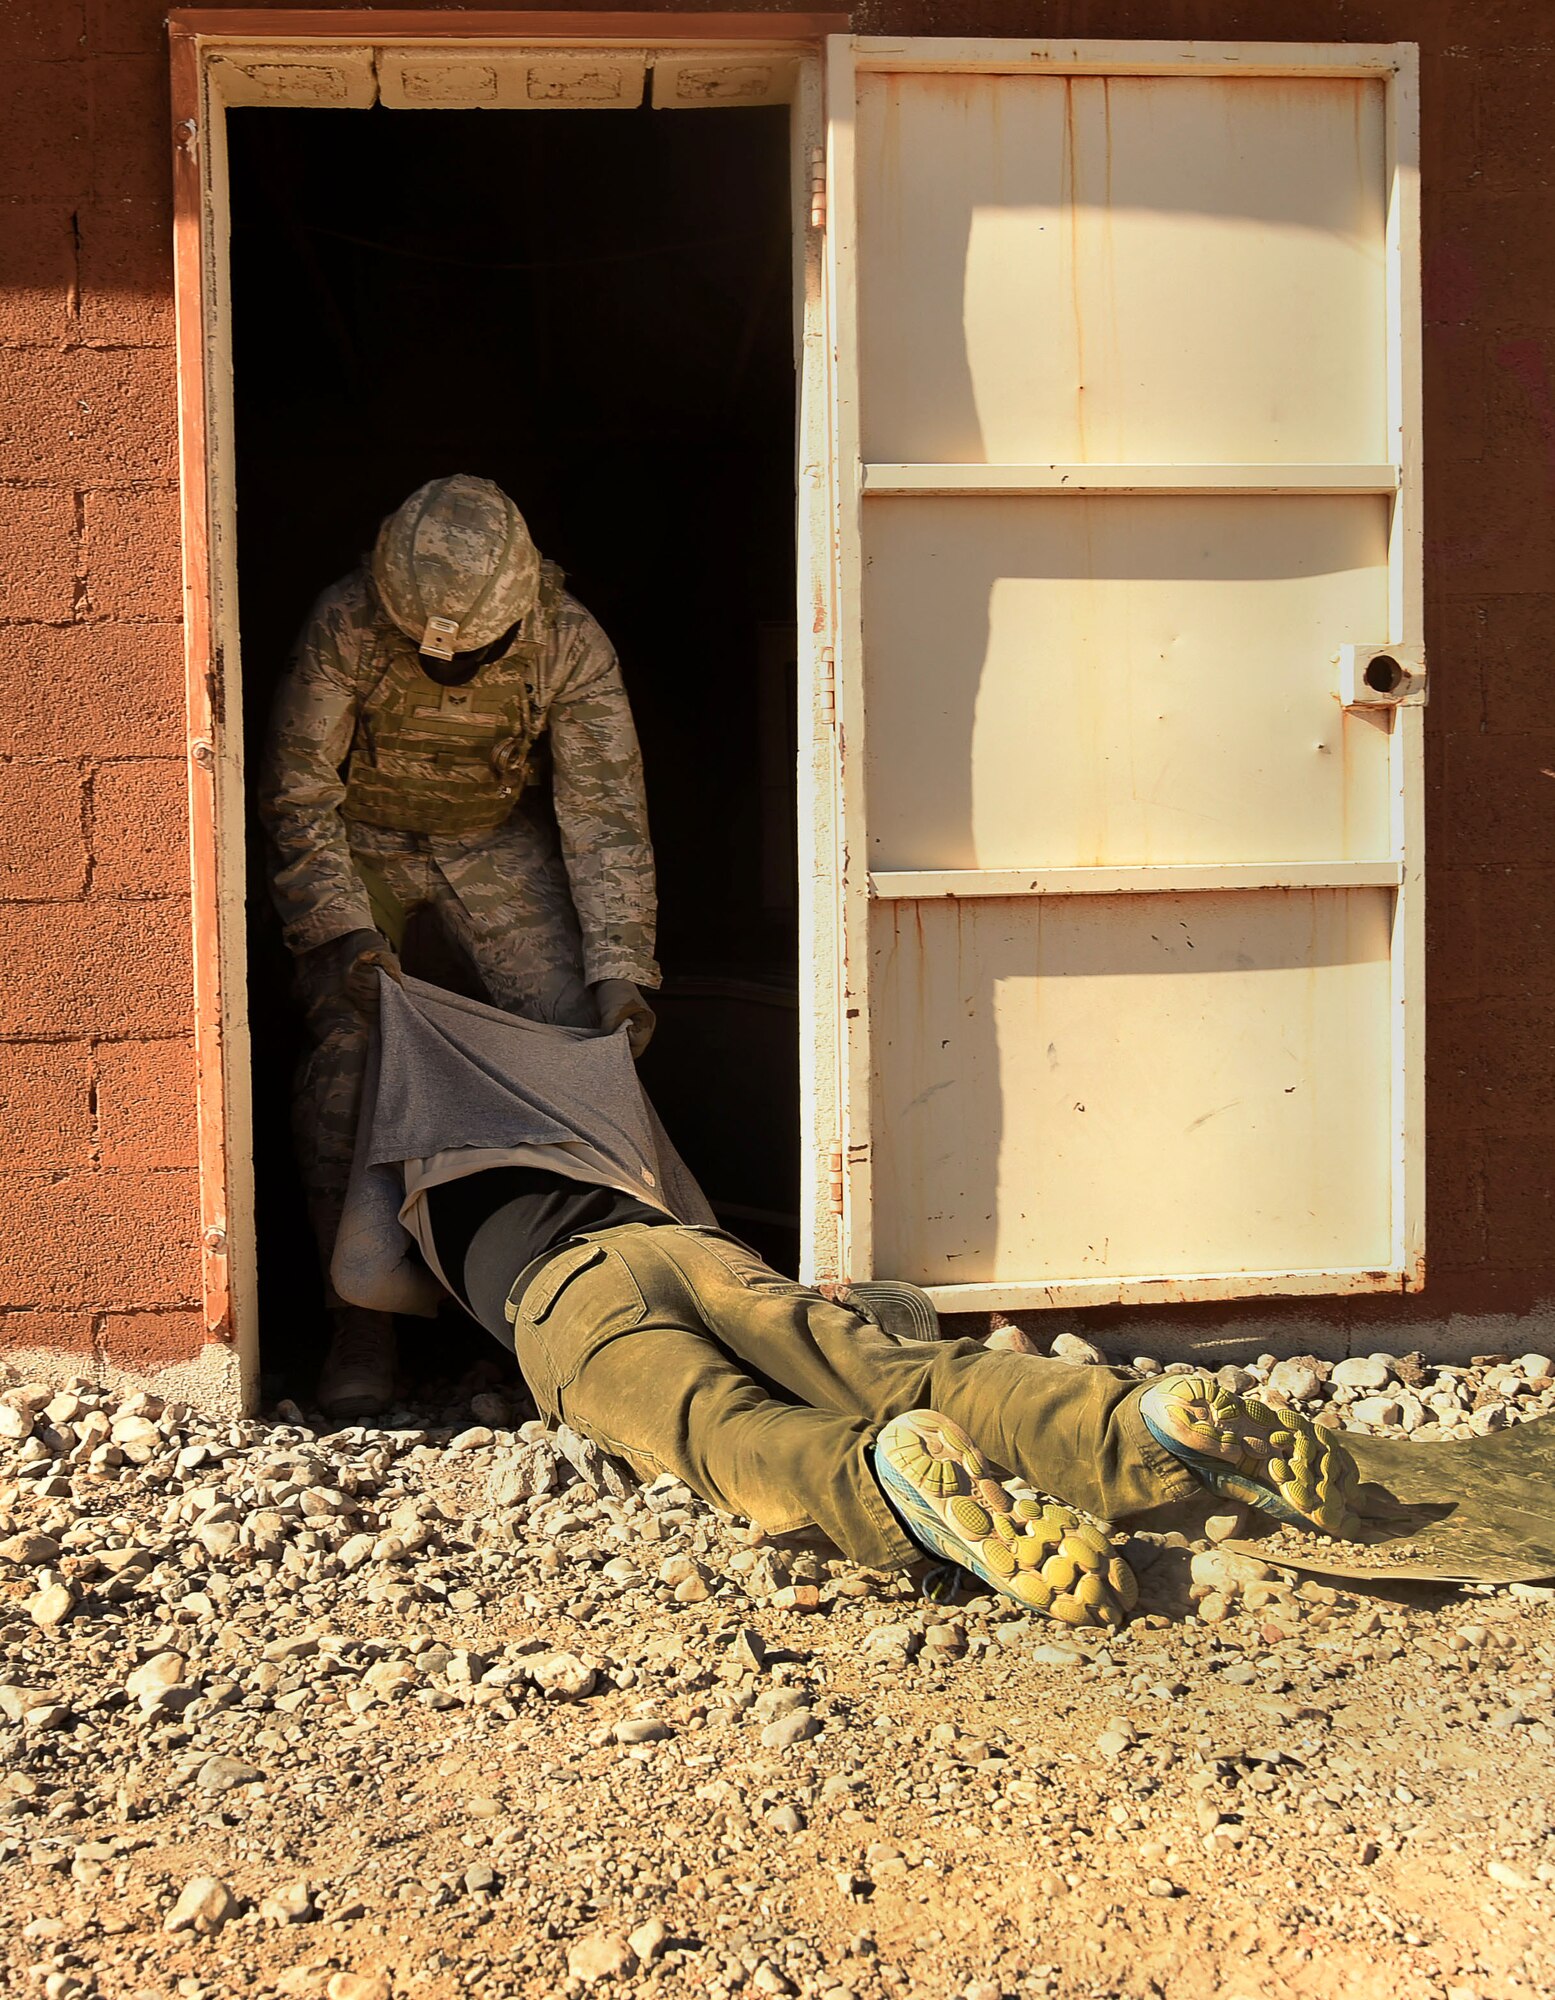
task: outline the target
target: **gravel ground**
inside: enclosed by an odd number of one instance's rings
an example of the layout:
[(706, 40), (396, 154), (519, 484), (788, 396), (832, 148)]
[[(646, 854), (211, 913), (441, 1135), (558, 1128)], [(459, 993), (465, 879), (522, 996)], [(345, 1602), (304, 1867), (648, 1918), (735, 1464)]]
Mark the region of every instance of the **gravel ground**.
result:
[[(1216, 1547), (1246, 1524), (1206, 1505), (1198, 1535), (1127, 1539), (1144, 1587), (1141, 1613), (1121, 1636), (1075, 1635), (986, 1598), (928, 1604), (913, 1579), (867, 1573), (716, 1516), (671, 1482), (640, 1490), (576, 1436), (543, 1433), (511, 1392), (464, 1390), (371, 1426), (331, 1430), (285, 1402), (265, 1420), (219, 1427), (156, 1399), (10, 1383), (0, 1400), (0, 1989), (56, 2000), (282, 1994), (312, 2000), (611, 1994), (985, 2000), (1014, 1996), (1243, 2000), (1306, 1995), (1475, 2000), (1555, 1992), (1555, 1588), (1337, 1590)], [(1440, 1369), (1404, 1355), (1321, 1364), (1261, 1359), (1223, 1379), (1294, 1398), (1322, 1420), (1434, 1436), (1472, 1435), (1555, 1410), (1555, 1365), (1538, 1355)], [(1096, 1350), (1063, 1334), (1054, 1349), (1085, 1366)]]

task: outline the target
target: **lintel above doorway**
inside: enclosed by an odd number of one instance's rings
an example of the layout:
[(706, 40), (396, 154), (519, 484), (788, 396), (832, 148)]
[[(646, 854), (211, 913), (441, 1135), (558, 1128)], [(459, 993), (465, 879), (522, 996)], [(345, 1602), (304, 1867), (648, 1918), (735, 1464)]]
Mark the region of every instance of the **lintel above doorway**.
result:
[(677, 13), (653, 11), (513, 11), (370, 9), (342, 10), (274, 9), (179, 9), (168, 14), (169, 34), (208, 41), (296, 41), (427, 40), (619, 41), (640, 44), (724, 42), (792, 43), (850, 31), (848, 13)]

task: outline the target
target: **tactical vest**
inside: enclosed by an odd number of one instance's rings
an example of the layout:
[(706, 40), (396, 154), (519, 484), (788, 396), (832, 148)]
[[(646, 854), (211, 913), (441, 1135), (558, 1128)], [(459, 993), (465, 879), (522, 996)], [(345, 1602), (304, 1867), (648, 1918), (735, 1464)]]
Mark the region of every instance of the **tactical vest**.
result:
[(360, 705), (347, 767), (342, 816), (349, 821), (414, 833), (453, 835), (493, 830), (508, 820), (532, 775), (535, 752), (547, 719), (534, 707), (540, 667), (552, 643), (563, 595), (561, 570), (548, 562), (543, 568), (539, 600), (512, 645), (461, 687), (441, 687), (424, 672), (415, 644), (381, 612), (375, 621), (368, 691)]

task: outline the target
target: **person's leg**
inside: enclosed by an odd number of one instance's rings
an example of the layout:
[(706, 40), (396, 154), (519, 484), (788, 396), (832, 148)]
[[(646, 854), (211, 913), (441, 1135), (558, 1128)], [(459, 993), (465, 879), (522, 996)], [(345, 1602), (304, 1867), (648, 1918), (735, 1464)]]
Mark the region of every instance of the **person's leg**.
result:
[[(296, 964), (309, 1041), (294, 1078), (292, 1124), (298, 1164), (318, 1249), (332, 1334), (315, 1389), (320, 1404), (334, 1417), (355, 1418), (378, 1414), (392, 1398), (396, 1368), (392, 1316), (347, 1304), (336, 1292), (328, 1277), (351, 1167), (370, 1030), (368, 1020), (323, 979), (306, 954)], [(417, 905), (425, 891), (425, 861), (414, 849), (414, 837), (358, 828), (353, 839), (353, 860), (369, 882), (376, 906), (387, 896), (402, 913)]]
[(816, 1525), (845, 1555), (870, 1567), (902, 1567), (922, 1553), (884, 1499), (869, 1459), (877, 1428), (858, 1416), (805, 1406), (778, 1395), (729, 1355), (711, 1333), (674, 1260), (646, 1253), (651, 1240), (673, 1228), (622, 1228), (561, 1249), (541, 1270), (524, 1294), (513, 1324), (514, 1352), (540, 1408), (626, 1460), (644, 1479), (671, 1471), (711, 1504), (781, 1534)]
[(471, 957), (496, 1005), (527, 1018), (575, 1027), (597, 1028), (599, 1018), (585, 981), (580, 931), (564, 867), (552, 834), (522, 810), (497, 832), (434, 843), (433, 898), (440, 920)]
[[(648, 1476), (671, 1469), (706, 1500), (779, 1533), (817, 1526), (846, 1556), (874, 1566), (904, 1566), (926, 1553), (956, 1561), (1028, 1609), (1047, 1611), (1070, 1625), (1121, 1625), (1136, 1598), (1132, 1574), (1102, 1533), (1066, 1507), (1011, 1500), (989, 1463), (963, 1433), (931, 1410), (911, 1413), (881, 1427), (858, 1413), (796, 1404), (722, 1344), (728, 1313), (714, 1324), (687, 1275), (688, 1260), (674, 1227), (624, 1227), (564, 1248), (523, 1291), (514, 1326), (515, 1349), (539, 1403)], [(800, 1291), (768, 1275), (791, 1299)], [(703, 1271), (701, 1290), (717, 1290)]]
[[(298, 1164), (326, 1282), (350, 1171), (369, 1035), (368, 1023), (339, 993), (323, 989), (304, 957), (298, 964), (298, 983), (303, 996), (309, 1040), (297, 1068), (293, 1083), (292, 1124)], [(331, 1289), (327, 1295), (332, 1306), (341, 1303)]]
[(719, 1344), (781, 1392), (809, 1406), (859, 1418), (876, 1429), (905, 1412), (932, 1408), (963, 1430), (990, 1460), (1042, 1492), (1110, 1520), (1140, 1520), (1168, 1512), (1200, 1488), (1194, 1474), (1151, 1434), (1138, 1410), (1138, 1383), (1112, 1369), (989, 1352), (974, 1340), (896, 1343), (853, 1312), (774, 1272), (743, 1246), (691, 1229), (653, 1231), (652, 1254), (674, 1259)]
[(1105, 1519), (1172, 1525), (1186, 1500), (1208, 1487), (1300, 1526), (1340, 1535), (1351, 1525), (1357, 1473), (1341, 1442), (1297, 1413), (1230, 1394), (1206, 1374), (1169, 1375), (1143, 1386), (1120, 1370), (989, 1351), (976, 1342), (896, 1343), (779, 1277), (744, 1248), (702, 1239), (721, 1269), (709, 1283), (715, 1292), (731, 1277), (745, 1298), (728, 1299), (710, 1316), (721, 1337), (801, 1400), (861, 1413), (881, 1423), (909, 1409), (928, 1408), (966, 1433), (978, 1450), (1043, 1492)]

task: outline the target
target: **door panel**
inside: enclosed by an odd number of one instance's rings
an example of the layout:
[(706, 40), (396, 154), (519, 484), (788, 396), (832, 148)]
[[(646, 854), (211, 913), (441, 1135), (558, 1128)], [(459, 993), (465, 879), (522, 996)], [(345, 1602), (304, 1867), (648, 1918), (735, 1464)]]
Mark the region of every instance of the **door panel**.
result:
[[(828, 64), (830, 321), (834, 362), (842, 1134), (843, 1275), (915, 1278), (946, 1308), (1408, 1288), (1422, 1282), (1418, 325), (1414, 56), (1402, 48), (1067, 43), (1050, 55), (1016, 42), (833, 39)], [(1369, 688), (1357, 666), (1383, 645), (1409, 650), (1409, 669)]]
[(1390, 896), (1386, 890), (1296, 892), (880, 902), (874, 910), (876, 1260), (932, 1285), (1094, 1283), (1147, 1275), (1386, 1266), (1390, 1257), (1387, 1139), (1375, 1116), (1375, 1076), (1387, 1074)]
[(864, 661), (867, 722), (867, 818), (871, 869), (943, 869), (1363, 858), (1388, 852), (1387, 730), (1369, 716), (1346, 714), (1334, 701), (1333, 653), (1348, 636), (1387, 628), (1387, 503), (1374, 497), (1246, 499), (1169, 497), (877, 499), (865, 511)]
[(1365, 80), (884, 74), (859, 77), (857, 139), (860, 338), (864, 456), (873, 462), (1368, 461), (1387, 457), (1382, 85)]

